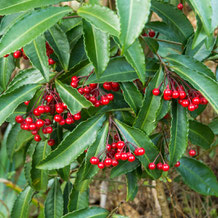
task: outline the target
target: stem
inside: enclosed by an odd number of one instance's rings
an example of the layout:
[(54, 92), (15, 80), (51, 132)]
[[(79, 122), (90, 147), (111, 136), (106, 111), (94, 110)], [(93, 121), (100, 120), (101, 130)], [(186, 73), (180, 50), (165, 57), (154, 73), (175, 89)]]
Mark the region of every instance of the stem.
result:
[(153, 38), (154, 40), (167, 43), (172, 44), (183, 46), (183, 44), (181, 43), (172, 41), (166, 40), (155, 38)]
[(75, 15), (73, 16), (69, 16), (61, 18), (64, 19), (68, 19), (75, 18), (79, 18), (81, 16)]

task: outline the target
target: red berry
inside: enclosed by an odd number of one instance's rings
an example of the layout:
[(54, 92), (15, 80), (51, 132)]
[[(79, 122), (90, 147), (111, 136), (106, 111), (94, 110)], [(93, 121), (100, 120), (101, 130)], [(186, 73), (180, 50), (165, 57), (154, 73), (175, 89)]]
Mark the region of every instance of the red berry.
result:
[(105, 97), (101, 99), (102, 104), (105, 105), (109, 104), (110, 100), (107, 98)]
[(181, 105), (184, 107), (188, 107), (189, 103), (190, 102), (186, 99), (183, 100)]
[(172, 95), (172, 91), (169, 89), (165, 89), (164, 92), (164, 96), (169, 97), (173, 96)]
[(155, 163), (149, 163), (148, 167), (150, 170), (154, 170), (156, 167)]
[(128, 161), (130, 162), (134, 162), (135, 160), (135, 156), (131, 154), (128, 156)]
[(36, 126), (39, 128), (43, 126), (44, 125), (44, 121), (42, 119), (38, 119), (36, 122)]
[(157, 165), (157, 169), (159, 170), (162, 170), (163, 165), (160, 161)]
[(65, 121), (68, 125), (69, 124), (75, 123), (74, 122), (73, 118), (69, 117), (68, 118), (67, 117)]
[(51, 110), (50, 106), (46, 106), (48, 105), (44, 106), (44, 109), (45, 113), (49, 113)]
[(71, 82), (71, 85), (73, 88), (77, 88), (78, 86), (78, 82)]
[(164, 163), (166, 164), (163, 164), (162, 170), (165, 171), (169, 171), (170, 168), (168, 164)]
[(107, 93), (107, 97), (111, 102), (114, 98), (114, 95), (110, 93), (108, 95)]
[(163, 95), (164, 100), (169, 101), (167, 100), (171, 100), (171, 97), (170, 97)]
[(58, 114), (54, 116), (54, 119), (56, 122), (60, 122), (62, 120), (62, 116)]
[(114, 140), (119, 140), (119, 138), (117, 134), (114, 135)]
[(150, 31), (149, 32), (149, 36), (153, 38), (155, 36), (155, 32), (152, 30)]
[(93, 157), (90, 159), (90, 163), (94, 165), (97, 165), (99, 163), (99, 159), (97, 157)]
[(55, 144), (55, 140), (53, 139), (49, 139), (47, 143), (48, 143), (49, 146), (53, 146)]
[(128, 155), (125, 153), (121, 153), (121, 158), (120, 159), (124, 161), (128, 159)]
[(38, 130), (32, 130), (31, 133), (32, 135), (36, 135), (38, 132)]
[(46, 99), (48, 103), (52, 101), (53, 97), (52, 95), (48, 95), (47, 94)]
[(95, 89), (97, 86), (97, 84), (96, 83), (93, 83), (89, 84), (89, 85), (91, 89)]
[(116, 146), (118, 149), (122, 149), (125, 145), (126, 144), (122, 141), (118, 141), (116, 144)]
[(209, 103), (208, 102), (206, 98), (202, 98), (201, 100), (201, 104), (205, 105)]
[(189, 151), (189, 155), (191, 156), (195, 156), (196, 155), (196, 151), (192, 149)]
[(111, 82), (111, 87), (114, 89), (112, 90), (119, 88), (119, 83), (115, 82)]
[(95, 106), (95, 107), (99, 107), (101, 105), (100, 102), (101, 101), (96, 101)]
[(180, 166), (180, 162), (178, 160), (177, 163), (173, 166), (178, 167)]
[(184, 91), (179, 91), (179, 97), (180, 99), (184, 99), (186, 96), (186, 92)]
[(30, 102), (31, 101), (25, 101), (24, 104), (28, 106)]
[(117, 160), (121, 159), (121, 153), (116, 153), (115, 156), (116, 161)]
[(103, 84), (103, 88), (109, 91), (112, 89), (111, 83), (107, 82), (106, 82)]
[(35, 123), (31, 123), (29, 126), (29, 130), (35, 130), (36, 128), (36, 124)]
[(112, 160), (110, 158), (106, 158), (104, 161), (104, 165), (107, 167), (108, 167), (112, 164)]
[(44, 113), (45, 112), (45, 108), (42, 104), (42, 106), (38, 106), (37, 109), (40, 114)]
[(60, 114), (63, 113), (64, 109), (62, 106), (58, 106), (60, 107), (56, 107), (56, 112)]
[(43, 134), (47, 134), (47, 129), (45, 128), (42, 129)]
[(6, 58), (10, 55), (8, 54), (4, 55), (4, 57)]
[(53, 132), (53, 128), (50, 126), (45, 128), (47, 129), (46, 130), (47, 134), (51, 134)]
[(115, 158), (114, 160), (113, 158), (112, 163), (113, 166), (117, 166), (119, 163)]
[(17, 50), (19, 51), (15, 51), (13, 54), (14, 58), (16, 59), (20, 58), (22, 54), (21, 51)]
[(145, 152), (144, 148), (138, 148), (137, 150), (137, 154), (138, 156), (146, 154), (145, 153)]
[(65, 125), (65, 123), (66, 123), (64, 119), (62, 119), (59, 123), (59, 125)]
[(93, 103), (95, 105), (97, 101), (97, 99), (93, 96), (92, 95), (89, 99), (89, 101)]
[(179, 3), (177, 6), (178, 9), (181, 10), (183, 9), (183, 4)]
[(115, 142), (111, 144), (112, 149), (116, 149), (116, 143)]
[(15, 117), (15, 121), (18, 123), (22, 123), (24, 120), (22, 116), (19, 115)]
[(103, 162), (99, 162), (98, 165), (99, 170), (100, 169), (104, 169), (105, 166)]
[(82, 87), (78, 89), (78, 91), (82, 96), (84, 93), (84, 91)]
[(72, 82), (78, 82), (78, 77), (77, 76), (73, 76), (71, 79)]
[(110, 151), (111, 150), (111, 146), (112, 145), (108, 144), (106, 146), (107, 151)]
[(73, 114), (73, 119), (76, 120), (80, 120), (81, 118), (81, 113), (80, 112), (76, 114), (74, 116)]
[(49, 58), (48, 61), (49, 65), (54, 65), (56, 62), (51, 58)]
[(157, 88), (156, 88), (152, 90), (153, 95), (158, 96), (160, 94), (160, 90)]
[(199, 103), (201, 102), (199, 97), (195, 97), (192, 99), (192, 103), (195, 105), (201, 104)]
[(190, 111), (194, 111), (196, 109), (195, 106), (196, 105), (190, 104), (188, 107), (189, 112)]
[(87, 86), (83, 88), (84, 93), (89, 94), (91, 90), (89, 90), (91, 89)]
[(39, 136), (38, 134), (34, 136), (34, 140), (38, 142), (42, 140), (41, 139), (40, 134)]
[(176, 90), (175, 89), (172, 93), (172, 98), (176, 99), (179, 98), (180, 95), (178, 91)]

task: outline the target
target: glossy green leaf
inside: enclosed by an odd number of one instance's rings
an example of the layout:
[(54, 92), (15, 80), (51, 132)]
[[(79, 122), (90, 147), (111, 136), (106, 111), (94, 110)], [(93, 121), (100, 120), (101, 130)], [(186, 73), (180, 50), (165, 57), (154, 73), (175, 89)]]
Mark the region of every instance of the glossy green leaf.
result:
[(122, 52), (124, 53), (127, 49), (136, 39), (141, 33), (144, 26), (147, 21), (149, 13), (150, 13), (150, 0), (141, 0), (137, 1), (133, 0), (116, 0), (116, 6), (117, 8), (120, 21), (120, 34), (119, 39), (122, 45)]
[(89, 208), (78, 210), (74, 212), (69, 213), (62, 217), (65, 218), (85, 218), (83, 217), (90, 218), (106, 218), (109, 212), (105, 209), (98, 207), (91, 207)]
[(99, 78), (106, 68), (110, 59), (109, 58), (110, 55), (109, 50), (110, 45), (109, 42), (109, 36), (107, 33), (103, 32), (95, 27), (95, 26), (91, 24), (86, 21), (83, 22), (84, 40), (87, 55), (90, 61), (93, 65), (95, 68), (95, 72), (98, 78)]
[(196, 121), (189, 120), (189, 139), (192, 144), (200, 146), (205, 149), (209, 149), (214, 139), (214, 134), (212, 130), (207, 126), (203, 124)]
[(67, 33), (68, 40), (70, 45), (70, 49), (72, 50), (80, 38), (82, 37), (83, 33), (83, 29), (82, 25), (80, 25), (74, 28), (70, 31)]
[[(71, 10), (71, 9), (67, 7), (48, 7), (50, 8), (36, 10), (26, 16), (21, 20), (14, 24), (8, 31), (1, 40), (0, 47), (0, 57), (2, 57), (7, 54), (19, 49), (29, 43), (52, 26), (66, 14), (72, 11)], [(17, 36), (16, 38), (13, 36)]]
[(47, 139), (46, 141), (42, 141), (37, 144), (39, 145), (37, 145), (32, 158), (32, 167), (31, 171), (32, 185), (33, 188), (38, 191), (46, 191), (48, 182), (48, 171), (44, 170), (40, 170), (35, 167), (39, 164), (39, 162), (42, 160), (48, 155), (51, 149), (50, 148), (47, 143)]
[(70, 165), (66, 166), (65, 167), (58, 170), (57, 171), (60, 176), (64, 181), (68, 181), (69, 180), (70, 172)]
[(175, 164), (176, 164), (176, 162), (180, 160), (180, 159), (184, 153), (188, 144), (188, 137), (189, 129), (187, 113), (186, 109), (176, 102), (173, 102), (172, 107), (172, 112), (171, 117), (172, 115), (171, 124), (170, 134), (169, 153), (170, 160), (169, 162), (171, 166)]
[(216, 177), (212, 171), (206, 165), (199, 161), (192, 158), (184, 157), (180, 160), (181, 165), (179, 166), (181, 167), (176, 168), (177, 170), (181, 175), (185, 184), (187, 184), (190, 188), (199, 193), (205, 195), (211, 195), (218, 196), (218, 183)]
[(193, 28), (191, 24), (187, 18), (182, 11), (179, 10), (174, 6), (167, 3), (160, 2), (156, 0), (152, 0), (152, 4), (151, 9), (159, 15), (163, 20), (163, 21), (167, 23), (172, 30), (177, 36), (178, 40), (184, 44), (189, 37), (193, 34)]
[(64, 215), (68, 213), (68, 209), (69, 197), (73, 187), (72, 183), (69, 181), (68, 180), (65, 186), (63, 194), (64, 206), (64, 211), (63, 213)]
[(90, 6), (92, 5), (86, 5), (84, 6), (79, 8), (77, 12), (79, 16), (80, 16), (88, 21), (101, 30), (112, 35), (118, 36), (120, 31), (120, 25), (118, 16), (111, 10), (109, 8), (100, 6), (98, 5)]
[[(153, 171), (148, 170), (148, 164), (153, 161), (158, 154), (159, 152), (158, 150), (151, 140), (144, 132), (139, 129), (132, 127), (129, 126), (117, 120), (116, 119), (116, 123), (124, 135), (125, 135), (126, 139), (127, 140), (135, 145), (135, 146), (144, 148), (145, 150), (145, 154), (141, 156), (137, 156), (137, 158), (142, 164), (148, 174), (149, 175), (154, 178), (159, 178), (161, 174), (161, 172), (157, 170), (153, 170)], [(130, 148), (133, 152), (135, 149), (134, 147), (130, 145)]]
[(79, 155), (83, 153), (86, 148), (95, 141), (97, 134), (98, 131), (101, 127), (105, 119), (105, 116), (100, 115), (102, 116), (97, 116), (90, 119), (86, 121), (82, 122), (65, 138), (64, 139), (58, 147), (53, 151), (39, 164), (38, 168), (43, 169), (58, 169), (63, 167), (69, 164), (75, 160)]
[(39, 87), (39, 85), (36, 85), (32, 84), (34, 85), (29, 85), (23, 86), (7, 94), (0, 96), (0, 103), (1, 101), (0, 108), (0, 125), (12, 114), (18, 105), (32, 98), (35, 92)]
[(38, 69), (41, 73), (47, 82), (49, 81), (49, 71), (48, 58), (46, 55), (46, 42), (44, 37), (43, 36), (39, 36), (29, 44), (24, 47), (24, 51), (27, 56), (34, 67)]
[(13, 218), (28, 218), (29, 216), (29, 209), (31, 200), (34, 192), (32, 188), (28, 186), (18, 195), (15, 201), (12, 209), (11, 216)]
[(82, 19), (79, 17), (75, 17), (72, 19), (62, 19), (60, 23), (60, 26), (61, 28), (65, 33), (73, 29), (78, 26), (82, 25)]
[(61, 28), (57, 25), (56, 25), (52, 27), (47, 31), (45, 32), (45, 36), (47, 41), (54, 51), (54, 52), (58, 58), (59, 61), (64, 70), (67, 71), (68, 69), (69, 62), (70, 56), (70, 47), (67, 36)]
[(20, 132), (18, 134), (16, 141), (16, 147), (15, 152), (19, 151), (21, 149), (32, 139), (33, 139), (33, 134), (32, 136), (31, 132), (27, 131), (22, 131), (20, 128)]
[(136, 115), (139, 110), (142, 104), (142, 100), (143, 98), (141, 93), (135, 85), (134, 83), (130, 82), (126, 82), (121, 84), (121, 88), (123, 92), (123, 95), (125, 100), (133, 110), (135, 113)]
[(1, 0), (0, 11), (0, 15), (13, 14), (22, 11), (24, 11), (39, 7), (44, 7), (44, 6), (56, 4), (62, 1), (62, 0), (26, 0), (11, 0), (9, 1), (5, 0)]
[(159, 109), (157, 113), (157, 120), (160, 120), (164, 118), (164, 117), (168, 112), (171, 107), (171, 102), (169, 101), (165, 101), (162, 97)]
[(137, 179), (137, 175), (136, 171), (132, 171), (134, 172), (130, 172), (126, 174), (127, 188), (127, 192), (126, 201), (133, 200), (135, 197), (138, 191)]
[(4, 57), (0, 58), (0, 92), (4, 91), (5, 90), (6, 90), (8, 84), (12, 73), (15, 68), (14, 58), (11, 55), (6, 58)]
[(58, 182), (57, 177), (54, 181), (52, 186), (49, 192), (48, 193), (45, 203), (45, 218), (61, 218), (63, 214), (63, 198), (61, 189), (59, 181)]
[(160, 69), (156, 74), (146, 89), (145, 94), (143, 101), (142, 106), (135, 121), (134, 126), (141, 129), (145, 131), (148, 135), (152, 133), (157, 124), (157, 114), (160, 106), (161, 100), (161, 96), (155, 96), (151, 93), (153, 89), (158, 87), (162, 81), (163, 79), (163, 73), (161, 67)]
[(201, 72), (197, 71), (198, 70), (193, 70), (183, 66), (171, 63), (171, 67), (179, 76), (185, 80), (186, 80), (196, 89), (201, 92), (202, 95), (209, 101), (211, 105), (215, 110), (216, 111), (218, 111), (218, 94), (217, 96), (218, 90), (218, 84), (217, 82)]
[(118, 58), (114, 58), (110, 61), (108, 66), (102, 75), (98, 80), (95, 74), (91, 75), (87, 81), (86, 80), (86, 84), (95, 83), (114, 82), (125, 82), (132, 81), (138, 78), (137, 77), (137, 76), (134, 69), (133, 69), (123, 57), (116, 57)]
[(140, 165), (140, 163), (137, 159), (133, 162), (125, 161), (119, 161), (119, 164), (115, 167), (112, 168), (110, 177), (113, 178), (117, 177), (121, 175), (126, 174), (133, 171), (134, 170)]
[(61, 82), (57, 80), (56, 81), (56, 87), (60, 96), (62, 100), (68, 107), (68, 108), (72, 114), (78, 113), (83, 108), (87, 108), (93, 105), (92, 104), (92, 103), (87, 100), (86, 99), (85, 97), (80, 94), (77, 90), (68, 85), (64, 84)]

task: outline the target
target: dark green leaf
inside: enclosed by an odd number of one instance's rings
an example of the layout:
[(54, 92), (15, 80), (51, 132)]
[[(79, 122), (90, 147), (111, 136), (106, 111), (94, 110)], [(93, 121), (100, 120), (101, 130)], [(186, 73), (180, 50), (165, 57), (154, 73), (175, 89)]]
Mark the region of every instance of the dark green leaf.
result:
[(162, 97), (159, 109), (157, 113), (157, 120), (161, 120), (168, 112), (170, 108), (171, 104), (171, 102), (169, 101), (165, 101)]
[(83, 28), (82, 25), (80, 25), (76, 27), (71, 30), (72, 31), (67, 32), (67, 35), (70, 46), (71, 51), (72, 50), (78, 41), (82, 36), (83, 32)]
[(134, 172), (130, 172), (126, 174), (127, 188), (127, 192), (126, 201), (133, 200), (135, 197), (138, 191), (137, 178), (137, 176), (136, 171), (132, 171)]
[(16, 152), (23, 148), (23, 146), (25, 146), (32, 138), (33, 140), (33, 134), (32, 136), (31, 132), (27, 131), (22, 131), (20, 128), (20, 131), (17, 137), (16, 142), (16, 147), (15, 152)]
[(217, 117), (213, 119), (209, 124), (210, 125), (208, 125), (215, 135), (218, 135), (218, 118)]
[(144, 37), (144, 40), (146, 44), (147, 44), (149, 48), (153, 53), (157, 53), (158, 49), (159, 49), (159, 45), (158, 42), (153, 39), (149, 37)]
[(69, 181), (68, 181), (65, 186), (63, 194), (64, 206), (64, 213), (63, 213), (64, 215), (68, 213), (69, 212), (68, 210), (68, 206), (70, 194), (72, 190), (73, 186), (71, 182)]
[(60, 26), (65, 33), (73, 29), (77, 29), (75, 27), (82, 25), (82, 20), (79, 16), (78, 18), (76, 17), (75, 17), (71, 19), (62, 19), (60, 25)]

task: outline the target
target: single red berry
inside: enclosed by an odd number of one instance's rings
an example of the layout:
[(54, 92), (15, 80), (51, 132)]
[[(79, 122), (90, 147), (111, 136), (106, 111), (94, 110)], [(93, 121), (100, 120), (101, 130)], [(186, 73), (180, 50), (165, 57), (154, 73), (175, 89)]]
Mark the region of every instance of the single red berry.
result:
[(157, 169), (159, 170), (162, 170), (163, 165), (160, 161), (157, 165)]
[(104, 161), (104, 165), (107, 167), (108, 167), (112, 164), (112, 160), (110, 158), (106, 158)]
[(47, 143), (48, 143), (49, 146), (53, 146), (55, 144), (55, 140), (53, 139), (49, 139)]
[(201, 100), (201, 104), (205, 105), (209, 103), (208, 102), (206, 98), (202, 98)]
[(31, 101), (25, 101), (24, 104), (28, 106), (30, 102)]
[(130, 162), (134, 162), (135, 160), (135, 156), (131, 154), (132, 155), (128, 155), (128, 161)]
[(82, 87), (78, 89), (78, 91), (82, 96), (84, 93), (84, 91)]
[(117, 160), (121, 159), (121, 153), (116, 153), (115, 156), (116, 161)]
[(116, 143), (114, 141), (111, 145), (112, 149), (116, 149)]
[(118, 149), (122, 149), (125, 145), (126, 144), (122, 141), (118, 141), (116, 144), (116, 146)]
[(114, 140), (119, 140), (119, 138), (117, 134), (114, 135)]
[(180, 166), (180, 162), (178, 160), (177, 163), (173, 166), (178, 167)]
[(181, 90), (180, 92), (179, 90), (179, 97), (180, 99), (184, 99), (186, 96), (186, 92)]
[(19, 115), (15, 117), (15, 121), (18, 123), (22, 123), (24, 120), (24, 118), (20, 115)]
[(104, 83), (103, 84), (103, 88), (109, 91), (112, 89), (111, 83), (107, 82), (106, 82)]
[(177, 6), (178, 9), (181, 10), (183, 9), (183, 4), (179, 3)]
[(45, 128), (47, 129), (46, 130), (47, 134), (51, 134), (53, 132), (53, 128), (50, 126)]
[(84, 152), (87, 153), (88, 151), (88, 149), (85, 149)]
[(56, 108), (56, 112), (60, 114), (64, 112), (64, 108), (61, 106), (57, 107)]
[(22, 55), (21, 51), (17, 50), (19, 51), (15, 51), (13, 54), (14, 58), (17, 59), (21, 57)]
[(77, 88), (78, 86), (78, 82), (71, 82), (71, 85), (73, 88)]
[(43, 126), (44, 125), (44, 121), (42, 119), (38, 119), (36, 122), (36, 126), (39, 128)]
[(110, 151), (111, 150), (111, 146), (112, 145), (108, 144), (106, 146), (107, 151)]
[(41, 139), (40, 134), (39, 136), (38, 134), (34, 136), (34, 140), (38, 142), (42, 140)]
[(184, 107), (188, 107), (189, 103), (190, 102), (186, 99), (185, 98), (182, 102), (182, 106)]
[(52, 95), (48, 95), (47, 94), (46, 99), (48, 103), (52, 101), (53, 100), (53, 96)]
[(114, 98), (114, 95), (110, 93), (108, 95), (107, 93), (107, 97), (111, 102)]
[(4, 55), (4, 57), (6, 58), (10, 55), (8, 54)]
[(58, 114), (54, 116), (54, 120), (57, 122), (59, 122), (63, 119), (61, 115)]
[(176, 99), (179, 98), (180, 95), (178, 91), (176, 90), (175, 89), (172, 93), (172, 98)]
[(153, 38), (155, 36), (155, 32), (152, 30), (150, 31), (149, 32), (149, 36)]
[(106, 97), (105, 97), (101, 99), (102, 105), (106, 105), (109, 104), (110, 100)]
[(74, 122), (73, 118), (69, 117), (68, 118), (67, 117), (65, 121), (68, 125), (69, 124), (75, 123)]
[(90, 89), (88, 86), (85, 86), (83, 89), (84, 93), (89, 94), (91, 90)]
[(78, 82), (78, 77), (77, 76), (73, 76), (71, 79), (72, 82)]
[(99, 170), (100, 169), (104, 169), (105, 166), (103, 162), (99, 162), (98, 165)]
[(195, 97), (192, 99), (192, 103), (195, 105), (199, 105), (200, 103), (201, 102), (199, 97)]
[(99, 107), (101, 105), (100, 102), (101, 101), (96, 101), (95, 106), (95, 107)]
[(95, 89), (97, 86), (97, 84), (96, 83), (93, 83), (89, 84), (89, 85), (91, 89)]
[(138, 148), (137, 151), (138, 149), (137, 154), (138, 156), (146, 154), (145, 153), (145, 152), (144, 148)]
[(124, 161), (128, 159), (128, 155), (125, 153), (121, 153), (121, 158), (120, 159)]
[(38, 132), (38, 130), (32, 130), (31, 133), (32, 135), (36, 135)]
[(119, 83), (115, 82), (111, 82), (111, 86), (114, 90), (115, 89), (119, 88)]
[(97, 101), (97, 99), (93, 96), (92, 95), (89, 99), (89, 101), (93, 103), (95, 105)]
[(66, 121), (63, 119), (59, 122), (59, 125), (62, 125), (60, 126), (65, 125)]
[(162, 170), (165, 171), (169, 171), (170, 168), (169, 165), (165, 163), (164, 165), (163, 163)]
[(196, 155), (196, 151), (192, 149), (189, 151), (189, 155), (191, 156), (195, 156)]
[(172, 90), (171, 90), (167, 88), (167, 89), (164, 90), (164, 96), (169, 97), (173, 96), (172, 95)]
[(44, 109), (45, 113), (49, 113), (51, 110), (50, 106), (46, 106), (48, 105), (44, 106)]
[(142, 35), (143, 37), (147, 37), (148, 36), (147, 33), (143, 33)]
[(49, 65), (54, 65), (56, 62), (51, 58), (49, 58), (48, 61)]
[(90, 163), (94, 165), (97, 165), (99, 163), (99, 159), (97, 157), (93, 157), (90, 159)]
[(188, 107), (189, 112), (190, 111), (194, 111), (196, 109), (195, 106), (196, 105), (190, 104)]
[(38, 106), (37, 109), (40, 114), (44, 113), (45, 112), (45, 108), (44, 105), (40, 105), (42, 106)]
[(155, 163), (149, 163), (148, 167), (150, 170), (154, 170), (156, 167)]
[(42, 129), (43, 134), (47, 134), (47, 129), (45, 128)]
[(119, 163), (115, 158), (114, 160), (113, 158), (112, 163), (113, 166), (117, 166)]
[(35, 123), (31, 123), (29, 126), (29, 130), (35, 130), (37, 128)]
[(80, 112), (76, 114), (74, 116), (73, 114), (73, 119), (76, 120), (80, 120), (81, 118), (81, 113)]
[(153, 95), (158, 96), (160, 94), (160, 90), (157, 88), (156, 88), (152, 90)]
[(171, 97), (170, 97), (163, 95), (164, 100), (168, 101), (171, 100)]
[(182, 99), (179, 99), (178, 102), (181, 106), (183, 101)]

